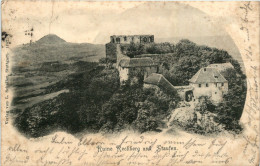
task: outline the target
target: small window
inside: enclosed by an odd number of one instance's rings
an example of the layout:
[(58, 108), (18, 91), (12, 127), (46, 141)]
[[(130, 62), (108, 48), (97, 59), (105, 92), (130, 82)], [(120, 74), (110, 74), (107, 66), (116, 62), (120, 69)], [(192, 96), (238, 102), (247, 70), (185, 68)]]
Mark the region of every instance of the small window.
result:
[(201, 87), (201, 84), (199, 84), (199, 87)]
[(116, 38), (116, 42), (119, 43), (120, 43), (120, 38)]
[(224, 86), (224, 83), (221, 83), (221, 86)]
[(204, 71), (206, 71), (206, 68), (204, 68)]
[(206, 87), (208, 87), (208, 83), (206, 83)]
[(154, 42), (154, 37), (152, 35), (150, 38), (150, 42)]
[(125, 35), (124, 40), (125, 41), (127, 41), (127, 37)]
[(215, 83), (215, 84), (217, 88), (217, 83)]
[(216, 78), (218, 78), (218, 76), (213, 76)]
[(217, 92), (214, 93), (217, 94)]

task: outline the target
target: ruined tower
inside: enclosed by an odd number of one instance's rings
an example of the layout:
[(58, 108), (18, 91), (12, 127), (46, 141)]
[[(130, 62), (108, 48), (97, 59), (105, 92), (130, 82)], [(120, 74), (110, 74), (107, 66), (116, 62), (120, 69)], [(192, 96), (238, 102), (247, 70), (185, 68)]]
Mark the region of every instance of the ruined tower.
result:
[(119, 45), (128, 44), (132, 43), (132, 42), (136, 44), (145, 44), (154, 43), (154, 35), (112, 35), (114, 36), (110, 36), (110, 42), (106, 44), (106, 58), (116, 63), (119, 58), (120, 54), (121, 54), (119, 48), (120, 48)]

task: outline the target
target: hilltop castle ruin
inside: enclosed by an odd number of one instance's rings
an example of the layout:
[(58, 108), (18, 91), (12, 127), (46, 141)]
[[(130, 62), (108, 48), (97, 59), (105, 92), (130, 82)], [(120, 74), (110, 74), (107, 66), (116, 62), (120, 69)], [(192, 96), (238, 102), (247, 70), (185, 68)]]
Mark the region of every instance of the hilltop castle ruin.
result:
[(207, 97), (211, 99), (214, 103), (220, 103), (223, 99), (223, 95), (228, 93), (228, 81), (220, 73), (225, 70), (230, 68), (234, 68), (231, 63), (211, 64), (207, 67), (201, 68), (189, 81), (189, 85), (185, 86), (173, 86), (162, 74), (158, 74), (158, 64), (155, 63), (152, 58), (148, 57), (144, 58), (131, 58), (123, 54), (120, 46), (129, 44), (132, 42), (136, 44), (148, 44), (154, 42), (154, 35), (147, 35), (117, 36), (115, 35), (110, 37), (110, 42), (106, 44), (106, 58), (114, 63), (119, 72), (120, 80), (121, 85), (127, 81), (136, 82), (141, 78), (144, 84), (144, 88), (154, 88), (167, 89), (168, 92), (172, 92), (177, 91), (182, 100), (188, 102), (199, 102), (202, 97)]
[(112, 35), (114, 36), (110, 36), (110, 43), (125, 44), (130, 44), (131, 42), (136, 43), (146, 44), (147, 43), (153, 43), (154, 41), (154, 35), (126, 35), (128, 36), (124, 35)]
[(128, 44), (132, 43), (139, 44), (145, 44), (154, 43), (154, 35), (112, 35), (114, 36), (110, 36), (110, 42), (106, 44), (106, 58), (118, 64), (121, 58), (128, 58), (125, 56), (123, 56), (120, 48), (120, 45)]

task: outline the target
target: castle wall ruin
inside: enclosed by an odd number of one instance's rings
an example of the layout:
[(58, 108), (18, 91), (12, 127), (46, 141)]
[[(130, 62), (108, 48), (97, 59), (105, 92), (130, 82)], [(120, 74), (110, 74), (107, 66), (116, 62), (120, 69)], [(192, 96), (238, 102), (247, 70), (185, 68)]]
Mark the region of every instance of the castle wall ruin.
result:
[(136, 43), (146, 44), (147, 43), (154, 43), (154, 35), (112, 35), (114, 36), (110, 36), (110, 43), (123, 44), (130, 44), (131, 42)]

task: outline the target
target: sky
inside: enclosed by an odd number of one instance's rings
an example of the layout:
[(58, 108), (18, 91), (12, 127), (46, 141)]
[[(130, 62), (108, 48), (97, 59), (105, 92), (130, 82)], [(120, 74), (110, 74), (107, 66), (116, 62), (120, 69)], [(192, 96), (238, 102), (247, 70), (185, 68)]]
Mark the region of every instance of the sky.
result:
[[(4, 19), (3, 29), (13, 35), (14, 40), (12, 45), (17, 45), (29, 42), (31, 37), (25, 35), (25, 31), (34, 28), (32, 40), (35, 41), (48, 34), (55, 34), (69, 42), (80, 43), (88, 43), (103, 44), (108, 42), (111, 35), (125, 35), (148, 34), (153, 34), (157, 38), (209, 36), (224, 36), (228, 35), (225, 30), (218, 21), (221, 20), (223, 25), (228, 18), (226, 13), (225, 17), (216, 11), (210, 11), (208, 7), (204, 7), (195, 2), (187, 4), (187, 2), (183, 3), (179, 2), (130, 2), (126, 3), (120, 2), (82, 2), (34, 1), (6, 1), (3, 5), (3, 21)], [(212, 1), (205, 6), (211, 5), (215, 6)], [(232, 15), (232, 7), (229, 14)], [(209, 15), (214, 12), (214, 16)], [(201, 10), (197, 9), (199, 6)]]

